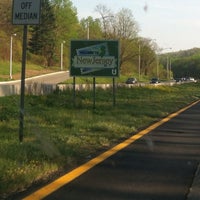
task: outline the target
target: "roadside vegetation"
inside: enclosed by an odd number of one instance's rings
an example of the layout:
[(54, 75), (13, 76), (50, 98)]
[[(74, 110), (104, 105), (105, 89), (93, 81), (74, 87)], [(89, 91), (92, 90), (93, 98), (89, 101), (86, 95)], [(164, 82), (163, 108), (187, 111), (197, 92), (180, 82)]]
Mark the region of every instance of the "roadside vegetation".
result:
[[(27, 78), (39, 75), (50, 73), (57, 71), (58, 71), (58, 68), (54, 67), (49, 68), (45, 68), (41, 66), (31, 63), (27, 63), (26, 68), (26, 78)], [(0, 81), (10, 81), (10, 63), (7, 61), (1, 61), (0, 59)], [(20, 80), (21, 78), (21, 63), (17, 62), (14, 62), (13, 65), (12, 76), (12, 80)]]
[[(45, 69), (51, 69), (56, 66), (59, 71), (61, 63), (61, 47), (63, 44), (63, 69), (68, 71), (69, 67), (70, 43), (71, 39), (86, 40), (88, 36), (92, 40), (118, 40), (120, 43), (120, 70), (123, 75), (132, 76), (138, 71), (138, 65), (139, 53), (140, 55), (140, 76), (158, 76), (162, 79), (167, 79), (167, 73), (166, 66), (159, 63), (158, 66), (156, 52), (158, 52), (158, 47), (154, 40), (148, 38), (144, 38), (139, 35), (139, 25), (134, 17), (134, 13), (128, 8), (123, 8), (116, 13), (104, 5), (100, 4), (94, 8), (95, 12), (99, 17), (95, 18), (91, 16), (85, 17), (87, 18), (78, 19), (78, 14), (76, 9), (70, 0), (42, 0), (41, 19), (41, 24), (34, 26), (28, 26), (28, 37), (27, 58), (27, 62), (43, 67)], [(0, 20), (1, 27), (0, 34), (0, 43), (4, 45), (0, 45), (0, 61), (9, 63), (10, 57), (11, 37), (12, 39), (13, 70), (17, 70), (15, 63), (20, 63), (22, 56), (22, 26), (13, 26), (11, 21), (12, 5), (12, 0), (0, 0), (0, 7)], [(0, 68), (6, 67), (10, 65), (1, 65)], [(4, 80), (2, 76), (0, 80)], [(89, 26), (89, 33), (88, 30), (88, 24)]]
[(73, 99), (73, 91), (67, 90), (62, 92), (57, 91), (53, 94), (45, 96), (25, 96), (25, 103), (24, 140), (21, 144), (18, 138), (18, 129), (19, 123), (18, 119), (19, 111), (19, 96), (1, 97), (0, 101), (0, 196), (3, 198), (10, 194), (25, 190), (34, 183), (41, 183), (51, 179), (53, 174), (64, 171), (68, 171), (84, 162), (92, 157), (109, 148), (145, 127), (160, 119), (200, 98), (199, 83), (188, 83), (184, 84), (172, 86), (157, 86), (151, 85), (144, 87), (139, 87), (129, 88), (121, 87), (117, 88), (116, 99), (116, 106), (113, 108), (112, 99), (112, 90), (97, 89), (96, 94), (96, 109), (93, 110), (92, 91), (76, 91), (76, 104), (74, 108)]
[[(162, 49), (156, 43), (156, 41), (150, 38), (145, 38), (140, 36), (140, 26), (134, 17), (134, 13), (128, 8), (123, 8), (117, 12), (112, 11), (111, 9), (101, 4), (95, 6), (94, 11), (99, 18), (90, 16), (80, 19), (78, 17), (77, 9), (70, 0), (42, 0), (41, 17), (41, 24), (36, 26), (28, 26), (28, 36), (27, 59), (28, 65), (38, 66), (44, 70), (60, 70), (61, 60), (61, 47), (63, 44), (63, 69), (68, 71), (70, 58), (70, 42), (72, 39), (85, 40), (88, 38), (92, 40), (118, 40), (120, 43), (120, 66), (121, 74), (131, 77), (136, 74), (137, 80), (141, 76), (152, 78), (153, 77), (158, 77), (162, 80), (169, 80), (172, 78), (193, 77), (199, 80), (200, 68), (199, 60), (200, 56), (200, 51), (198, 47), (190, 50), (162, 54)], [(11, 43), (11, 37), (12, 39), (13, 74), (21, 71), (20, 64), (22, 56), (22, 40), (23, 34), (22, 26), (14, 26), (11, 21), (12, 11), (12, 0), (0, 0), (0, 21), (1, 26), (0, 35), (0, 62), (0, 81), (9, 80), (9, 66)], [(139, 56), (140, 58), (140, 76), (138, 74)]]
[[(130, 88), (122, 87), (117, 88), (116, 99), (116, 106), (113, 108), (112, 97), (112, 89), (96, 89), (96, 110), (93, 109), (92, 91), (77, 91), (75, 106), (73, 100), (73, 94), (72, 90), (57, 91), (52, 94), (40, 96), (26, 95), (25, 101), (24, 142), (20, 143), (18, 138), (19, 120), (19, 96), (0, 97), (0, 198), (4, 199), (10, 194), (25, 190), (33, 184), (43, 183), (51, 179), (55, 174), (68, 171), (152, 123), (200, 98), (200, 82), (169, 86), (159, 86), (151, 85), (143, 87), (134, 87)], [(120, 40), (120, 77), (115, 80), (119, 83), (124, 83), (128, 77), (135, 77), (140, 81), (148, 82), (153, 77), (158, 77), (162, 80), (168, 80), (174, 77), (193, 77), (199, 80), (200, 68), (200, 49), (161, 54), (156, 42), (148, 38), (144, 38), (139, 35), (139, 24), (135, 21), (134, 15), (129, 8), (123, 8), (116, 13), (103, 5), (97, 5), (95, 11), (99, 18), (88, 17), (79, 20), (77, 11), (70, 0), (42, 0), (42, 25), (28, 27), (28, 38), (27, 57), (26, 78), (60, 70), (61, 45), (63, 45), (63, 55), (64, 70), (69, 70), (70, 43), (71, 39), (87, 40), (89, 26), (89, 38), (93, 40)], [(10, 81), (9, 73), (11, 38), (12, 36), (13, 62), (13, 81), (21, 78), (22, 26), (13, 26), (11, 22), (12, 0), (0, 0), (0, 22), (1, 26), (0, 35), (0, 81)], [(92, 84), (92, 78), (78, 78), (77, 83)], [(97, 83), (112, 83), (112, 79), (96, 78)], [(140, 74), (138, 74), (138, 63), (140, 57)], [(65, 83), (73, 83), (71, 79)]]

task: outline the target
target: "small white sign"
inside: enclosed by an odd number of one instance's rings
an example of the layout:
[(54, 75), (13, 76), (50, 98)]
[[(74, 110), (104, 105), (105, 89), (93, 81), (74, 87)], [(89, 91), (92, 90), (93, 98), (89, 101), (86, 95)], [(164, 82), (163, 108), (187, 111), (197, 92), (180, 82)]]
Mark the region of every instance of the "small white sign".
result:
[(13, 10), (12, 23), (15, 25), (35, 25), (40, 23), (40, 14), (41, 4), (41, 0), (13, 0)]

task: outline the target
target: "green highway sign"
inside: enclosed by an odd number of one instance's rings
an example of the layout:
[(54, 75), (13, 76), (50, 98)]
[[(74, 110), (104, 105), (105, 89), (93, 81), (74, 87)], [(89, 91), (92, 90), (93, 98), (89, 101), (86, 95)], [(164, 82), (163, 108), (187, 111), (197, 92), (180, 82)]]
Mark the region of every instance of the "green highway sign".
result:
[(70, 75), (73, 76), (89, 76), (94, 77), (98, 76), (117, 77), (119, 76), (119, 42), (116, 40), (100, 40), (96, 41), (92, 40), (73, 40), (72, 39), (71, 44), (70, 69)]

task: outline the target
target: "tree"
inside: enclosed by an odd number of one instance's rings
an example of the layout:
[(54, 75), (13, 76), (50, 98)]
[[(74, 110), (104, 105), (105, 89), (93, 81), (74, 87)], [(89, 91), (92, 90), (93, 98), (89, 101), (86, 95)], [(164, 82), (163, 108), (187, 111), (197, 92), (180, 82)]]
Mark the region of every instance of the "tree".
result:
[(168, 65), (167, 64), (166, 58), (169, 57), (171, 61), (171, 68), (172, 72), (171, 73), (173, 72), (174, 78), (181, 78), (194, 77), (195, 79), (199, 79), (200, 75), (200, 49), (198, 48), (192, 48), (194, 49), (185, 50), (181, 50), (181, 51), (163, 54), (159, 55), (160, 63), (164, 66)]
[(80, 23), (81, 27), (81, 31), (82, 35), (80, 35), (81, 38), (92, 39), (101, 39), (103, 38), (103, 34), (102, 32), (100, 19), (93, 19), (90, 15), (89, 17), (85, 19), (86, 18), (81, 19)]
[(114, 27), (114, 31), (115, 35), (119, 38), (123, 38), (126, 39), (131, 40), (137, 37), (138, 31), (138, 25), (136, 21), (134, 20), (133, 15), (130, 9), (127, 9), (123, 8), (116, 14), (113, 26)]
[(58, 63), (60, 56), (61, 43), (64, 43), (63, 47), (64, 51), (64, 58), (63, 56), (64, 65), (66, 65), (66, 63), (69, 63), (69, 59), (68, 61), (69, 56), (65, 56), (65, 55), (69, 55), (69, 48), (71, 39), (78, 38), (81, 33), (81, 28), (78, 19), (77, 15), (77, 11), (70, 0), (51, 0), (51, 4), (52, 4), (55, 16), (56, 23), (55, 26), (55, 50), (56, 60)]
[(34, 54), (39, 55), (41, 55), (45, 57), (47, 66), (52, 66), (54, 62), (55, 44), (55, 40), (56, 36), (55, 31), (55, 16), (53, 10), (53, 8), (49, 1), (50, 0), (44, 0), (42, 1), (41, 20), (41, 24), (36, 26), (32, 26), (30, 32), (31, 30), (32, 36), (29, 42), (29, 51)]
[(97, 11), (100, 15), (102, 19), (102, 28), (104, 33), (104, 37), (108, 39), (116, 39), (120, 41), (120, 48), (121, 46), (120, 53), (120, 65), (123, 71), (123, 67), (126, 67), (126, 63), (131, 62), (136, 55), (139, 55), (134, 51), (136, 44), (136, 38), (139, 30), (137, 22), (134, 19), (131, 10), (129, 9), (122, 8), (118, 13), (114, 14), (105, 6), (100, 4), (96, 7), (95, 11)]
[(72, 38), (77, 38), (79, 34), (79, 31), (78, 31), (80, 28), (78, 20), (76, 8), (74, 8), (71, 1), (69, 0), (51, 0), (51, 1), (54, 11), (56, 21), (56, 25), (55, 29), (57, 41), (59, 41), (59, 43), (63, 41), (69, 42), (71, 39)]
[(113, 26), (111, 26), (112, 22), (112, 18), (114, 18), (114, 16), (110, 9), (109, 9), (104, 5), (100, 4), (96, 6), (95, 11), (99, 13), (100, 15), (100, 17), (102, 21), (102, 31), (104, 34), (104, 38), (107, 38), (105, 39), (109, 38), (109, 33), (110, 35), (112, 31), (109, 29)]
[(156, 47), (154, 42), (150, 39), (144, 38), (140, 38), (139, 43), (140, 47), (141, 61), (141, 73), (142, 73), (146, 76), (152, 74), (154, 76), (158, 76), (156, 75), (158, 74), (154, 73), (157, 63), (155, 62), (157, 61), (156, 58), (155, 49), (158, 47)]
[(12, 11), (12, 0), (1, 0), (0, 3), (0, 20), (1, 30), (4, 30), (5, 32), (11, 34), (9, 33), (13, 31), (11, 31), (13, 27), (12, 26), (11, 19), (12, 13), (11, 15)]
[(173, 61), (172, 65), (173, 67), (174, 76), (177, 78), (186, 77), (194, 77), (195, 79), (199, 79), (200, 75), (200, 56), (192, 56), (190, 57), (184, 58), (180, 59), (180, 58)]
[(20, 26), (13, 26), (12, 23), (12, 0), (0, 0), (0, 42), (0, 58), (4, 60), (8, 60), (10, 55), (10, 40), (11, 36), (15, 33), (17, 33), (17, 37), (15, 37), (13, 44), (15, 48), (13, 48), (17, 51), (13, 51), (13, 57), (18, 58), (20, 57), (21, 43), (20, 39), (22, 27)]

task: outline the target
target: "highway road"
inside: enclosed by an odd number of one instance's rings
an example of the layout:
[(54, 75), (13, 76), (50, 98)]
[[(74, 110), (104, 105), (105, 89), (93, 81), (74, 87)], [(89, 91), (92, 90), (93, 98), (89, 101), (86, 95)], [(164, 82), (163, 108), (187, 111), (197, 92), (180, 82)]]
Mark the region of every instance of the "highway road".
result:
[(42, 83), (49, 84), (57, 84), (67, 80), (69, 77), (69, 71), (59, 71), (61, 72), (57, 72), (44, 75), (34, 77), (26, 79), (26, 83), (28, 84), (32, 82)]
[[(25, 79), (25, 87), (26, 93), (32, 94), (36, 94), (38, 95), (50, 93), (56, 89), (56, 85), (66, 80), (70, 77), (69, 75), (69, 71), (62, 71), (58, 72), (47, 74), (42, 75), (30, 78)], [(10, 81), (0, 82), (0, 96), (7, 96), (11, 95), (20, 94), (21, 86), (21, 80), (12, 80), (14, 81)], [(134, 87), (143, 86), (149, 85), (149, 83), (139, 83), (133, 84), (117, 83), (118, 86), (125, 86), (130, 88)], [(177, 83), (173, 81), (169, 81), (167, 82), (163, 82), (156, 84), (150, 84), (155, 86), (162, 85), (167, 85), (171, 86), (175, 84), (180, 84), (182, 83)], [(76, 84), (76, 88), (78, 89), (83, 88), (93, 88), (93, 84)], [(110, 87), (112, 87), (112, 85), (106, 84), (96, 84), (97, 87), (105, 88)], [(71, 86), (62, 85), (60, 89), (64, 89)]]
[[(25, 81), (26, 88), (30, 88), (28, 89), (31, 90), (37, 86), (37, 87), (41, 87), (41, 85), (51, 86), (52, 87), (59, 83), (60, 83), (68, 79), (69, 77), (69, 71), (62, 71), (58, 72), (47, 74), (42, 75), (30, 78), (27, 78)], [(3, 96), (16, 94), (20, 94), (21, 84), (21, 80), (16, 80), (12, 81), (0, 82), (0, 96)], [(40, 90), (41, 90), (41, 88), (37, 89)]]
[(93, 200), (184, 200), (188, 199), (196, 172), (200, 161), (200, 102), (197, 102), (192, 105), (175, 113), (143, 130), (116, 146), (84, 164), (56, 180), (28, 195), (27, 194), (20, 198), (24, 200), (37, 200), (41, 199), (48, 200), (78, 200), (82, 199)]

